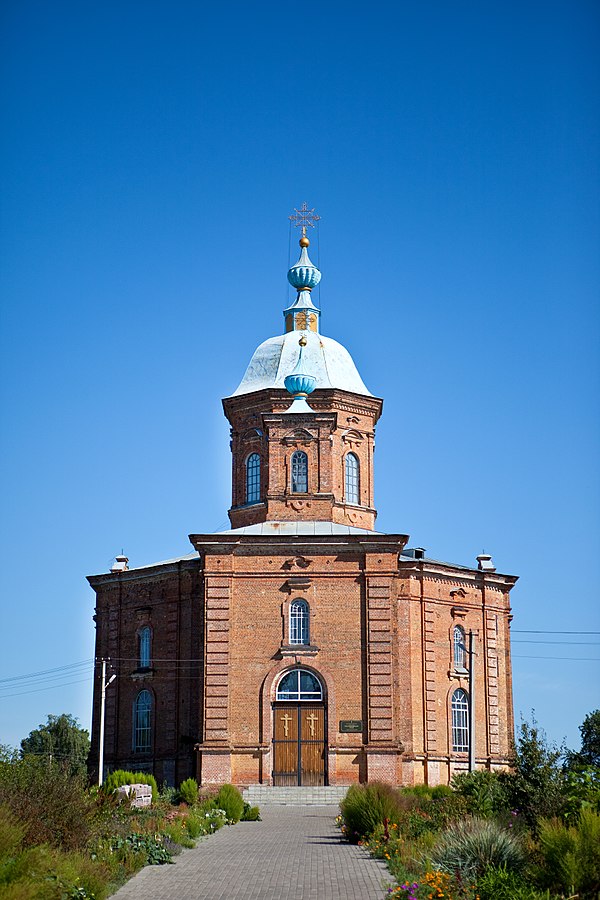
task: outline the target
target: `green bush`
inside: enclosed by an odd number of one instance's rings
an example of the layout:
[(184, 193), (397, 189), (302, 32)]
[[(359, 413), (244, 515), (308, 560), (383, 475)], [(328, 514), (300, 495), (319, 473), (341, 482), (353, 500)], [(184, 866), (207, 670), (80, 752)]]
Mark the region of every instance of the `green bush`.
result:
[(189, 778), (182, 782), (179, 788), (179, 793), (182, 800), (190, 806), (195, 805), (198, 801), (198, 785), (196, 779), (192, 778)]
[(244, 802), (243, 812), (241, 817), (241, 821), (260, 821), (260, 810), (258, 806), (252, 806), (248, 803)]
[(504, 868), (510, 871), (520, 871), (523, 867), (525, 860), (524, 852), (518, 840), (494, 821), (481, 819), (463, 819), (451, 825), (441, 834), (432, 850), (430, 858), (433, 867), (453, 875), (457, 873), (466, 878), (476, 878), (485, 872), (489, 867)]
[(442, 784), (432, 787), (432, 799), (445, 799), (451, 797), (453, 793), (452, 788), (447, 785)]
[(343, 832), (350, 842), (355, 843), (372, 834), (378, 826), (383, 826), (385, 818), (391, 822), (398, 822), (401, 810), (399, 792), (387, 784), (374, 782), (366, 785), (354, 785), (350, 787), (345, 797), (340, 804), (341, 814), (343, 821)]
[(507, 796), (507, 808), (520, 812), (528, 825), (536, 833), (539, 820), (546, 818), (561, 817), (567, 809), (566, 774), (561, 763), (564, 750), (548, 742), (546, 735), (532, 715), (532, 723), (522, 722), (517, 734), (517, 740), (513, 747), (511, 758), (512, 771), (500, 773), (499, 777)]
[(493, 867), (488, 869), (477, 881), (477, 894), (481, 900), (548, 900), (548, 895), (545, 891), (543, 894), (530, 885), (521, 874), (508, 870), (504, 867), (498, 868)]
[(230, 784), (223, 784), (215, 798), (215, 802), (217, 807), (225, 812), (228, 820), (235, 823), (239, 821), (242, 815), (244, 807), (244, 802), (241, 793), (237, 788)]
[(508, 809), (508, 799), (505, 786), (497, 773), (485, 770), (477, 770), (470, 772), (460, 773), (452, 778), (452, 786), (458, 795), (465, 799), (469, 814), (482, 818), (489, 818)]
[(116, 770), (108, 774), (103, 784), (103, 791), (108, 794), (114, 793), (118, 787), (131, 784), (146, 784), (152, 786), (152, 801), (155, 803), (158, 799), (159, 794), (156, 780), (154, 776), (148, 773), (142, 772), (134, 772), (123, 770)]
[(600, 889), (600, 816), (591, 810), (582, 810), (578, 824), (568, 826), (558, 820), (546, 821), (540, 823), (538, 845), (538, 861), (537, 880), (542, 887), (565, 892), (578, 892), (585, 896), (595, 897)]
[(86, 781), (81, 776), (74, 776), (60, 766), (49, 766), (37, 757), (29, 756), (22, 759), (3, 756), (0, 760), (0, 804), (10, 808), (13, 814), (26, 829), (24, 840), (25, 846), (44, 843), (69, 850), (82, 849), (94, 835), (95, 827), (96, 803), (87, 789)]
[(144, 854), (147, 865), (160, 865), (172, 862), (173, 848), (167, 844), (162, 835), (152, 835), (134, 832), (128, 835), (124, 838), (119, 838), (112, 843), (112, 850), (118, 850), (125, 847), (138, 854)]

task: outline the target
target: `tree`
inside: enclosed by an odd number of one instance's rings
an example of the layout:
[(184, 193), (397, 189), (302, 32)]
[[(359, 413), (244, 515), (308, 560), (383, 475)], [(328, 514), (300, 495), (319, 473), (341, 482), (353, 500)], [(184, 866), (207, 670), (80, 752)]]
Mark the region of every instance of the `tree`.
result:
[(69, 714), (62, 714), (58, 716), (48, 715), (47, 723), (30, 732), (29, 736), (21, 741), (21, 753), (23, 757), (30, 755), (46, 759), (49, 765), (58, 764), (71, 774), (86, 774), (86, 762), (90, 747), (89, 733), (79, 726), (78, 720)]
[(564, 748), (559, 748), (548, 742), (545, 732), (541, 729), (532, 713), (532, 724), (522, 721), (513, 748), (511, 763), (513, 772), (502, 775), (511, 807), (522, 814), (526, 822), (535, 830), (540, 819), (560, 816), (564, 813), (567, 803), (565, 773), (560, 761), (564, 755)]
[(571, 768), (590, 767), (600, 767), (600, 709), (597, 709), (587, 715), (579, 728), (581, 735), (581, 750), (578, 752), (570, 752), (568, 755), (568, 763)]

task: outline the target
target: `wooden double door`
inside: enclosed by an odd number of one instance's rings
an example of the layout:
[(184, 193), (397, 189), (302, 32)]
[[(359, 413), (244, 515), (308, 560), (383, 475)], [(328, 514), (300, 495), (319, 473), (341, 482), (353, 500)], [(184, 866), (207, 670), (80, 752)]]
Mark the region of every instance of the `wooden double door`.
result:
[(301, 703), (276, 703), (273, 708), (273, 786), (321, 786), (327, 783), (326, 711), (324, 705)]

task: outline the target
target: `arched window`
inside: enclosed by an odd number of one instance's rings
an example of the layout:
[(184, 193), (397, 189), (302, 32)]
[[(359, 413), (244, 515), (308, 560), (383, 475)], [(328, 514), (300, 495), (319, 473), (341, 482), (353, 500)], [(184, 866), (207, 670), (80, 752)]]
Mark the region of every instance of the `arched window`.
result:
[(466, 641), (464, 629), (460, 626), (455, 626), (453, 630), (453, 656), (454, 668), (457, 670), (466, 670)]
[(148, 690), (142, 690), (137, 696), (134, 702), (133, 713), (133, 751), (142, 753), (150, 751), (152, 742), (151, 737), (151, 730), (152, 696)]
[(255, 503), (260, 501), (260, 457), (258, 453), (253, 453), (246, 459), (246, 503)]
[(357, 456), (353, 452), (348, 452), (345, 458), (345, 499), (347, 503), (358, 505), (360, 502), (360, 480), (359, 461)]
[(297, 669), (288, 672), (283, 676), (277, 688), (276, 699), (279, 701), (321, 702), (323, 698), (323, 691), (322, 686), (318, 678), (310, 672), (301, 669)]
[(291, 461), (291, 489), (293, 493), (308, 493), (308, 458), (306, 453), (302, 451), (297, 451), (292, 454)]
[(309, 645), (309, 607), (307, 602), (301, 599), (297, 599), (292, 602), (290, 607), (289, 626), (289, 632), (290, 644)]
[(138, 664), (139, 668), (149, 668), (151, 665), (151, 630), (149, 626), (144, 626), (138, 633)]
[(461, 689), (456, 689), (452, 695), (451, 707), (452, 721), (452, 748), (453, 752), (468, 752), (469, 748), (469, 702), (468, 697), (465, 691)]

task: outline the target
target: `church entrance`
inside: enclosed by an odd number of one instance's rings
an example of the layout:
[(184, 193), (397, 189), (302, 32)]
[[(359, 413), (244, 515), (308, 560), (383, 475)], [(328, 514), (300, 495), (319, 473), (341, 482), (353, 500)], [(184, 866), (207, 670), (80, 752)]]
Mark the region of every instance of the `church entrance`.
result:
[(324, 702), (322, 686), (316, 676), (306, 670), (296, 669), (284, 675), (279, 684), (273, 709), (273, 786), (321, 786), (327, 783), (326, 707)]

